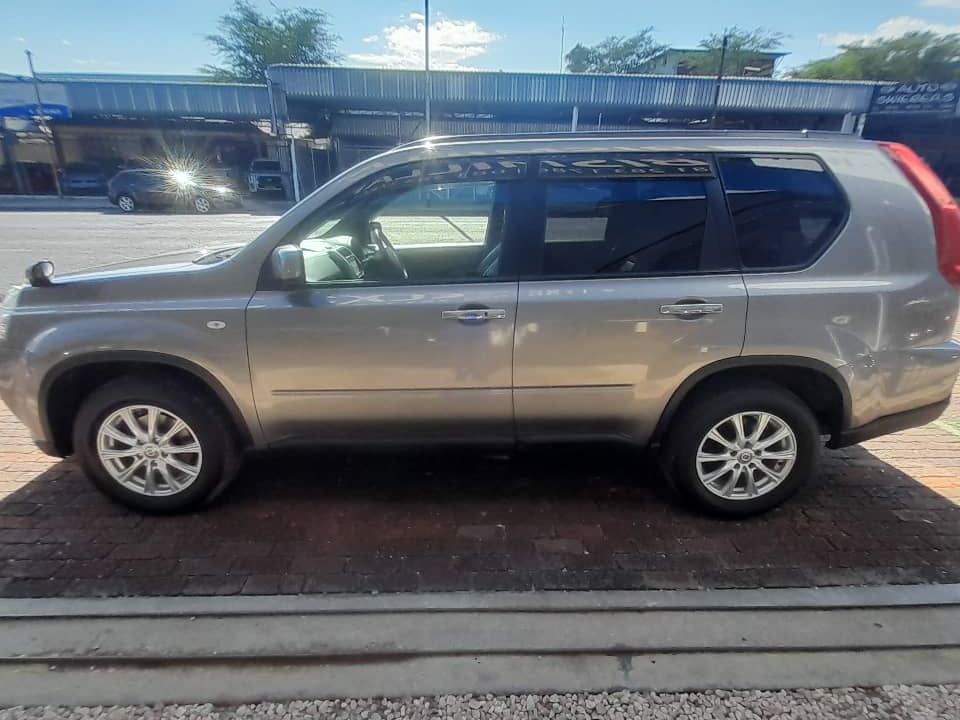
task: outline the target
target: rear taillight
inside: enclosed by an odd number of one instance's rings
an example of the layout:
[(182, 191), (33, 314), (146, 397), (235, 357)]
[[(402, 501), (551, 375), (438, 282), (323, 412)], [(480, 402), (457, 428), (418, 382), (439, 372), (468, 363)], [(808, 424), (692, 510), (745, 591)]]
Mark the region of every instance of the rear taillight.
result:
[(960, 288), (960, 210), (955, 199), (934, 171), (909, 147), (900, 143), (880, 142), (877, 144), (884, 149), (914, 186), (929, 208), (933, 222), (935, 234), (939, 269), (942, 275), (954, 286)]

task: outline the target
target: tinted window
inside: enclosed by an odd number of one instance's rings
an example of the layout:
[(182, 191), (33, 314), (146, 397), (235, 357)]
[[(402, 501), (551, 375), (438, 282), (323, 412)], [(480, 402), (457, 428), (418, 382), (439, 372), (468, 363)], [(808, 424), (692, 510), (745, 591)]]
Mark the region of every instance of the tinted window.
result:
[(735, 227), (743, 265), (751, 269), (772, 269), (798, 267), (810, 263), (833, 240), (846, 215), (846, 203), (839, 189), (821, 164), (813, 158), (757, 157), (721, 157), (719, 165)]
[(649, 179), (571, 180), (548, 182), (546, 188), (546, 219), (544, 241), (543, 274), (548, 275), (667, 274), (695, 272), (703, 269), (702, 260), (707, 214), (707, 201), (704, 181), (699, 179)]

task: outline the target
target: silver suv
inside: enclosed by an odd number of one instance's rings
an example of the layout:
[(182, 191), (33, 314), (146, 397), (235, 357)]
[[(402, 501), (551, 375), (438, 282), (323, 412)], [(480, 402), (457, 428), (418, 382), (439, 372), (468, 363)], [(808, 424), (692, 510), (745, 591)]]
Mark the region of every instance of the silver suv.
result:
[(817, 133), (671, 133), (435, 138), (402, 146), (357, 165), (321, 187), (246, 246), (177, 255), (54, 278), (50, 262), (40, 262), (5, 300), (0, 333), (0, 395), (48, 453), (78, 456), (90, 478), (110, 496), (143, 510), (168, 511), (204, 503), (224, 489), (244, 449), (320, 443), (525, 443), (608, 438), (658, 448), (666, 476), (681, 495), (716, 513), (747, 514), (778, 505), (816, 472), (820, 443), (836, 448), (933, 420), (946, 408), (960, 367), (960, 343), (951, 340), (957, 318), (960, 277), (960, 214), (953, 199), (930, 169), (907, 147)]

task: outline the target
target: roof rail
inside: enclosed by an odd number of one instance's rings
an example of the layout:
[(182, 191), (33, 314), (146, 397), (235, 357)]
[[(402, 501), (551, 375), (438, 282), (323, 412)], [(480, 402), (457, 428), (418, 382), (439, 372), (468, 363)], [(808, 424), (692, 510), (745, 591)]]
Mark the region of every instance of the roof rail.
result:
[(670, 129), (651, 129), (639, 128), (635, 130), (622, 130), (610, 131), (598, 130), (477, 134), (430, 136), (398, 144), (396, 148), (412, 147), (426, 142), (437, 143), (507, 140), (597, 138), (671, 137), (687, 135), (699, 137), (736, 138), (748, 138), (759, 137), (793, 139), (806, 137), (840, 139), (859, 139), (858, 136), (837, 131), (807, 130), (722, 130), (674, 128)]

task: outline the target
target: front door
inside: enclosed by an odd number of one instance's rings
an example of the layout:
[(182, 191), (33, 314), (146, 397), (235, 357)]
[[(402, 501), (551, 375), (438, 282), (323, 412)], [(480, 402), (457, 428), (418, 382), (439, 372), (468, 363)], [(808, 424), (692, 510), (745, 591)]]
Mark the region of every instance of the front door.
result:
[(507, 263), (510, 180), (482, 179), (454, 168), (436, 182), (435, 168), (417, 167), (392, 170), (349, 190), (320, 208), (308, 226), (287, 241), (301, 246), (307, 277), (293, 286), (262, 285), (248, 305), (247, 322), (250, 364), (257, 409), (269, 442), (476, 440), (509, 441), (513, 438), (512, 363), (518, 284)]
[(745, 331), (747, 296), (731, 239), (722, 193), (710, 156), (617, 153), (600, 156), (570, 156), (540, 160), (539, 249), (525, 280), (520, 283), (515, 355), (515, 412), (520, 439), (568, 438), (588, 435), (625, 437), (638, 442), (647, 441), (673, 391), (699, 367), (741, 353)]

